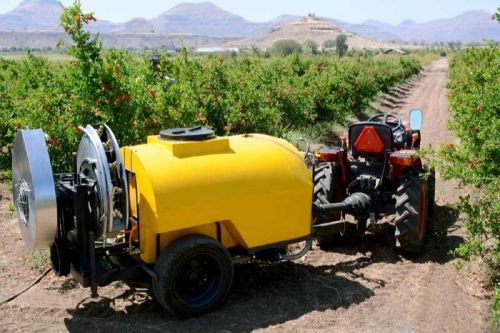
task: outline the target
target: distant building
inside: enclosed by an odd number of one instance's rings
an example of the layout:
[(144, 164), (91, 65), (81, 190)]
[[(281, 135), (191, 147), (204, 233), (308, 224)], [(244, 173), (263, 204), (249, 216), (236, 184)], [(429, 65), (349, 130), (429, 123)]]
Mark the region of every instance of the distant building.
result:
[(384, 51), (383, 53), (386, 54), (393, 53), (397, 53), (403, 55), (405, 55), (409, 53), (402, 50), (395, 48), (392, 49), (389, 49)]
[(201, 53), (213, 53), (232, 52), (239, 52), (240, 49), (235, 47), (201, 47), (203, 48), (198, 48), (197, 47), (196, 52)]

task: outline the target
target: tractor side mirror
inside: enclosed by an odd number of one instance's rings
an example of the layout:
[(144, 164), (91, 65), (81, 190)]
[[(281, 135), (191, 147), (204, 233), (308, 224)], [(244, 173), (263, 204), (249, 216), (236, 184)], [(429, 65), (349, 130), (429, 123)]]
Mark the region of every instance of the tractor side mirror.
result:
[(423, 118), (423, 111), (420, 109), (412, 109), (410, 112), (410, 128), (412, 131), (416, 131), (421, 130), (422, 126)]

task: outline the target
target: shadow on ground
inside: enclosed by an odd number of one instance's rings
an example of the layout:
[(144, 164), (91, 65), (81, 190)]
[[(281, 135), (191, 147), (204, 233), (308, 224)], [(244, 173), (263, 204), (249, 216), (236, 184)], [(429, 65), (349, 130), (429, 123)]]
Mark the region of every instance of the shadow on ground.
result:
[[(105, 298), (85, 301), (73, 310), (69, 310), (70, 317), (65, 320), (66, 327), (72, 332), (82, 332), (87, 331), (106, 332), (110, 331), (131, 332), (141, 331), (156, 332), (162, 331), (175, 332), (231, 331), (244, 332), (279, 324), (296, 319), (311, 312), (343, 308), (364, 302), (375, 294), (374, 289), (385, 287), (385, 281), (369, 279), (357, 270), (377, 262), (396, 263), (404, 258), (393, 249), (393, 227), (387, 224), (374, 231), (347, 243), (324, 250), (348, 254), (358, 254), (357, 259), (318, 266), (288, 262), (276, 264), (245, 264), (235, 266), (235, 279), (231, 295), (226, 305), (215, 312), (193, 319), (181, 320), (167, 316), (162, 309), (152, 298), (148, 288), (133, 286), (113, 299)], [(458, 218), (457, 212), (449, 207), (436, 207), (436, 213), (430, 228), (429, 239), (421, 255), (409, 259), (415, 262), (430, 262), (445, 263), (453, 258), (450, 252), (462, 242), (462, 238), (449, 234)], [(359, 257), (360, 252), (368, 255)]]
[[(313, 311), (321, 311), (340, 308), (360, 303), (374, 295), (374, 291), (355, 281), (336, 275), (339, 265), (329, 265), (317, 267), (290, 262), (275, 264), (245, 264), (235, 266), (235, 279), (231, 295), (226, 305), (215, 312), (194, 319), (180, 320), (167, 316), (157, 303), (152, 299), (148, 289), (133, 287), (113, 299), (105, 298), (85, 301), (74, 310), (69, 310), (70, 318), (65, 319), (65, 324), (70, 332), (95, 331), (99, 332), (118, 331), (122, 332), (157, 331), (173, 332), (178, 331), (200, 332), (205, 331), (248, 331), (282, 323), (295, 319)], [(384, 287), (384, 280), (370, 280), (376, 287)], [(364, 263), (355, 262), (352, 270)]]
[(459, 219), (459, 212), (453, 208), (446, 206), (436, 206), (434, 216), (430, 219), (430, 223), (428, 233), (428, 238), (422, 250), (419, 254), (409, 255), (403, 255), (397, 252), (394, 246), (395, 241), (394, 234), (394, 226), (388, 223), (375, 225), (372, 229), (363, 236), (349, 238), (337, 243), (323, 244), (320, 249), (329, 252), (336, 252), (351, 255), (358, 253), (363, 253), (367, 256), (360, 258), (365, 260), (368, 258), (372, 263), (379, 262), (395, 263), (400, 261), (406, 259), (419, 263), (424, 262), (434, 262), (442, 264), (454, 259), (452, 251), (458, 247), (464, 240), (462, 236), (452, 234), (457, 228), (457, 223)]

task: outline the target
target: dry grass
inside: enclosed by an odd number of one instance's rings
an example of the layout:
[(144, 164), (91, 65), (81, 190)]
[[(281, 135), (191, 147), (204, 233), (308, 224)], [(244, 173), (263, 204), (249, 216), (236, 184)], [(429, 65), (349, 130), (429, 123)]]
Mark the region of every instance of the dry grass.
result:
[(30, 252), (26, 257), (26, 261), (28, 262), (31, 269), (37, 272), (42, 272), (50, 266), (50, 255), (48, 249), (43, 249), (45, 250), (35, 250)]
[[(37, 56), (47, 57), (49, 61), (59, 62), (60, 61), (69, 61), (73, 58), (72, 57), (66, 54), (43, 53), (33, 53)], [(16, 61), (25, 59), (27, 54), (27, 52), (18, 52), (8, 53), (10, 52), (2, 53), (4, 52), (0, 53), (0, 59), (9, 60), (16, 60)]]

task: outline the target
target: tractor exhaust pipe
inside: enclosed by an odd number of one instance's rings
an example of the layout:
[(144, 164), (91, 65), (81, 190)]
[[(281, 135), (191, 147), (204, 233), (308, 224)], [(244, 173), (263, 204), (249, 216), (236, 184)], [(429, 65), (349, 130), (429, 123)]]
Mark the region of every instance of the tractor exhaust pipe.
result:
[(323, 204), (313, 203), (313, 216), (317, 216), (329, 214), (344, 211), (348, 213), (358, 214), (367, 212), (369, 209), (371, 201), (370, 197), (366, 193), (357, 192), (348, 197), (341, 202), (337, 203), (333, 203)]

